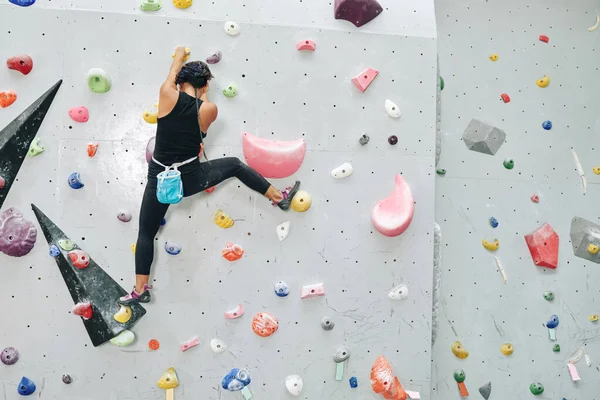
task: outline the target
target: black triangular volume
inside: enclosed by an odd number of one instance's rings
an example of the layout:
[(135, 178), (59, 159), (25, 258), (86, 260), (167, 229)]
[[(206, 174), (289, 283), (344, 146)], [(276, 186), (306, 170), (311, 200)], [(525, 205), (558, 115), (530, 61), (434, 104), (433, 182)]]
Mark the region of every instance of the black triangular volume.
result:
[[(62, 253), (55, 260), (75, 304), (81, 302), (91, 302), (93, 311), (92, 318), (88, 320), (82, 319), (89, 336), (94, 346), (98, 346), (113, 338), (123, 331), (133, 326), (147, 311), (140, 304), (131, 305), (132, 315), (129, 321), (123, 325), (112, 318), (119, 310), (118, 298), (128, 293), (90, 258), (89, 266), (83, 269), (79, 269), (73, 265), (68, 255), (68, 251), (63, 250), (59, 245), (60, 240), (69, 239), (67, 235), (38, 208), (32, 203), (33, 211), (40, 225), (49, 246), (55, 244)], [(81, 249), (75, 244), (75, 249)]]
[(5, 180), (5, 185), (0, 191), (0, 210), (4, 202), (17, 175), (31, 144), (37, 133), (63, 81), (60, 80), (4, 128), (0, 132), (0, 176)]

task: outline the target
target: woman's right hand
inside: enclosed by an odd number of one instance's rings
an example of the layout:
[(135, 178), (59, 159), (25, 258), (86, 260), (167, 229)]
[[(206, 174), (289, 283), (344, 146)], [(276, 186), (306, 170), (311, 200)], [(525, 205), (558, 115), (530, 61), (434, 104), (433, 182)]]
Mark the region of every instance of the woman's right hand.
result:
[(184, 59), (190, 54), (186, 51), (186, 47), (181, 45), (178, 45), (175, 50), (175, 58), (182, 59)]

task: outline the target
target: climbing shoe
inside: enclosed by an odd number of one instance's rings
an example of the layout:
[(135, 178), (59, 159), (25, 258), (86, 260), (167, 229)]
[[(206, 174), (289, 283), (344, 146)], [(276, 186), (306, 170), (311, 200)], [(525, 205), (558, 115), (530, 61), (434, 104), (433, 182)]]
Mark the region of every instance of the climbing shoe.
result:
[(146, 284), (144, 286), (144, 290), (141, 294), (136, 292), (134, 287), (131, 293), (119, 298), (118, 303), (122, 305), (127, 306), (137, 303), (149, 303), (151, 300), (151, 295), (149, 291), (152, 287)]
[(296, 181), (293, 187), (289, 187), (281, 191), (283, 198), (284, 199), (277, 203), (271, 203), (277, 206), (284, 211), (288, 211), (290, 209), (291, 201), (298, 191), (300, 186), (300, 181)]

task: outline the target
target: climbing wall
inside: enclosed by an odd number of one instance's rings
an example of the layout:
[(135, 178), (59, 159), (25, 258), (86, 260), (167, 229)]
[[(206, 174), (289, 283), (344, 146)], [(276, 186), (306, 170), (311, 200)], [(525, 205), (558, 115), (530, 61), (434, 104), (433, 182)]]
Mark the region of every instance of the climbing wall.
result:
[[(597, 1), (559, 2), (527, 1), (439, 1), (435, 4), (439, 32), (440, 72), (446, 82), (442, 95), (442, 151), (438, 168), (446, 169), (446, 175), (436, 177), (436, 219), (442, 230), (441, 292), (437, 336), (433, 350), (432, 399), (459, 399), (460, 395), (453, 374), (459, 368), (466, 373), (466, 386), (474, 399), (482, 398), (477, 390), (489, 381), (492, 386), (490, 399), (531, 398), (530, 384), (540, 382), (546, 388), (540, 398), (555, 399), (598, 399), (600, 348), (598, 323), (587, 318), (600, 312), (597, 284), (600, 280), (600, 265), (574, 256), (570, 235), (572, 217), (580, 217), (598, 223), (597, 205), (600, 198), (599, 177), (592, 172), (597, 165), (598, 109), (596, 97), (599, 90), (597, 56), (600, 40), (600, 30), (588, 31), (595, 23), (600, 7)], [(535, 266), (524, 237), (547, 221), (560, 237), (557, 270)], [(506, 131), (506, 141), (494, 156), (471, 151), (460, 138), (473, 117)], [(581, 347), (592, 363), (587, 365), (585, 355), (574, 365), (582, 380), (573, 382), (566, 362)], [(450, 349), (457, 339), (471, 355), (466, 359), (458, 359)], [(589, 183), (586, 194), (571, 150), (576, 152)], [(553, 314), (559, 318), (555, 341), (551, 340), (546, 326)], [(482, 246), (482, 239), (490, 240), (499, 239), (499, 249), (493, 253)], [(505, 343), (511, 343), (515, 352), (509, 356), (502, 355), (501, 345)], [(545, 75), (551, 78), (547, 88), (538, 87), (535, 82)], [(507, 275), (506, 284), (497, 268), (494, 256), (499, 259)], [(502, 165), (507, 158), (513, 158), (515, 168), (507, 169)], [(546, 301), (543, 295), (547, 290), (555, 293), (554, 301)], [(489, 221), (492, 216), (498, 220), (498, 228), (492, 228)], [(548, 119), (553, 127), (546, 131), (541, 124)], [(510, 95), (510, 103), (504, 103), (500, 96), (504, 93)], [(548, 44), (539, 40), (541, 34), (549, 37)], [(489, 59), (495, 52), (499, 56), (496, 62)], [(538, 196), (539, 203), (531, 201), (531, 196)], [(560, 352), (552, 351), (556, 344), (560, 345)]]
[[(224, 20), (234, 17), (226, 7), (205, 6), (215, 21), (205, 20), (199, 2), (187, 11), (175, 10), (168, 1), (156, 16), (110, 1), (94, 11), (92, 2), (78, 2), (80, 10), (65, 2), (40, 0), (28, 9), (0, 3), (0, 54), (5, 58), (25, 52), (32, 56), (35, 68), (27, 77), (0, 67), (1, 87), (17, 91), (17, 102), (0, 111), (0, 128), (5, 126), (60, 78), (64, 81), (38, 133), (46, 152), (26, 159), (1, 211), (15, 206), (38, 228), (36, 246), (21, 259), (0, 254), (3, 288), (0, 294), (0, 349), (11, 345), (21, 352), (20, 360), (13, 366), (0, 365), (0, 399), (15, 399), (22, 375), (34, 380), (41, 398), (80, 399), (162, 399), (166, 393), (155, 384), (168, 367), (175, 367), (182, 385), (175, 390), (175, 399), (241, 399), (243, 395), (222, 389), (221, 380), (232, 367), (247, 368), (253, 378), (249, 388), (257, 399), (290, 399), (283, 382), (287, 375), (299, 374), (304, 380), (304, 399), (383, 398), (373, 393), (368, 380), (372, 364), (379, 355), (385, 355), (405, 388), (420, 392), (423, 399), (430, 398), (431, 322), (437, 50), (432, 2), (390, 7), (362, 31), (347, 22), (329, 18), (315, 22), (293, 14), (318, 2), (306, 2), (283, 11), (279, 3), (264, 2), (248, 11), (233, 7), (243, 33), (233, 38), (223, 32)], [(242, 132), (273, 140), (305, 139), (308, 149), (302, 167), (291, 177), (273, 182), (281, 188), (299, 179), (314, 201), (307, 213), (284, 213), (234, 180), (219, 185), (212, 194), (202, 193), (171, 208), (157, 238), (153, 277), (154, 299), (133, 329), (137, 340), (129, 347), (93, 346), (79, 317), (70, 314), (73, 302), (29, 204), (33, 203), (126, 290), (133, 284), (133, 254), (131, 248), (137, 237), (138, 212), (146, 174), (145, 146), (156, 130), (142, 119), (143, 111), (151, 111), (177, 43), (191, 47), (193, 59), (203, 59), (220, 49), (223, 61), (211, 68), (215, 76), (208, 96), (219, 106), (219, 119), (211, 128), (206, 142), (208, 157), (242, 156)], [(390, 239), (375, 230), (369, 218), (373, 206), (392, 192), (396, 174), (401, 174), (413, 190), (415, 215), (404, 234)], [(253, 315), (268, 311), (279, 319), (279, 330), (269, 338), (258, 337), (250, 328)], [(112, 90), (96, 95), (87, 88), (86, 73), (90, 68), (102, 68), (112, 77)], [(334, 353), (344, 344), (351, 352), (342, 381), (335, 381)], [(368, 67), (378, 69), (380, 74), (363, 94), (350, 81)], [(220, 256), (228, 241), (241, 245), (246, 254), (233, 264)], [(324, 282), (325, 297), (300, 300), (301, 286)], [(220, 207), (236, 221), (225, 231), (213, 223), (213, 216)], [(90, 112), (88, 123), (73, 122), (66, 111), (84, 104)], [(336, 181), (330, 171), (347, 161), (355, 168), (352, 176)], [(410, 293), (407, 300), (390, 300), (387, 293), (398, 284), (406, 284)], [(396, 102), (404, 116), (390, 119), (383, 108), (386, 98)], [(297, 41), (312, 39), (318, 45), (315, 53), (297, 52)], [(272, 286), (282, 279), (291, 287), (289, 297), (276, 297)], [(277, 240), (276, 225), (291, 220), (290, 234), (284, 242)], [(246, 313), (240, 319), (226, 320), (223, 313), (242, 303)], [(76, 191), (66, 183), (71, 173), (79, 171), (84, 187)], [(209, 343), (217, 337), (229, 346), (223, 354), (212, 353)], [(237, 83), (239, 95), (231, 100), (220, 93), (229, 83)], [(182, 253), (173, 257), (164, 251), (166, 240), (182, 246)], [(200, 346), (181, 353), (179, 345), (197, 336)], [(320, 321), (327, 315), (336, 324), (332, 331), (321, 330)], [(90, 141), (100, 143), (95, 157), (89, 158), (85, 148)], [(130, 211), (134, 218), (127, 224), (116, 219), (121, 210)], [(352, 390), (347, 379), (356, 375), (359, 387)], [(155, 352), (147, 345), (152, 338), (161, 343)], [(74, 381), (66, 386), (60, 378), (68, 372)], [(364, 134), (371, 138), (367, 145), (358, 144)], [(397, 135), (397, 145), (387, 143), (390, 135)], [(321, 11), (333, 14), (330, 5)]]

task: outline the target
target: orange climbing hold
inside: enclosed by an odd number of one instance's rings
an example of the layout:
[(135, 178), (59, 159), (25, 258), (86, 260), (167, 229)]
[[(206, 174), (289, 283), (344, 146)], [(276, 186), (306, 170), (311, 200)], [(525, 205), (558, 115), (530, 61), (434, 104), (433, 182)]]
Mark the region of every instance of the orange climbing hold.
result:
[(148, 346), (151, 350), (155, 351), (159, 349), (160, 348), (160, 344), (158, 340), (154, 339), (152, 339), (148, 342)]
[(374, 392), (382, 395), (385, 399), (394, 400), (406, 400), (408, 396), (397, 377), (393, 376), (392, 367), (384, 356), (379, 356), (376, 360), (372, 367), (370, 377), (371, 385)]
[(252, 322), (252, 328), (254, 332), (258, 335), (262, 337), (266, 337), (270, 336), (275, 333), (278, 329), (279, 322), (274, 316), (266, 312), (262, 312), (255, 315)]
[(236, 244), (230, 242), (226, 244), (226, 248), (222, 250), (222, 257), (226, 259), (231, 262), (238, 260), (243, 256), (244, 252), (244, 251), (242, 247)]
[(0, 92), (0, 107), (5, 108), (9, 107), (11, 105), (16, 101), (17, 97), (17, 93), (11, 90), (7, 90), (9, 91), (4, 91)]
[(99, 143), (88, 143), (87, 146), (87, 151), (88, 155), (90, 158), (95, 156), (99, 145)]

